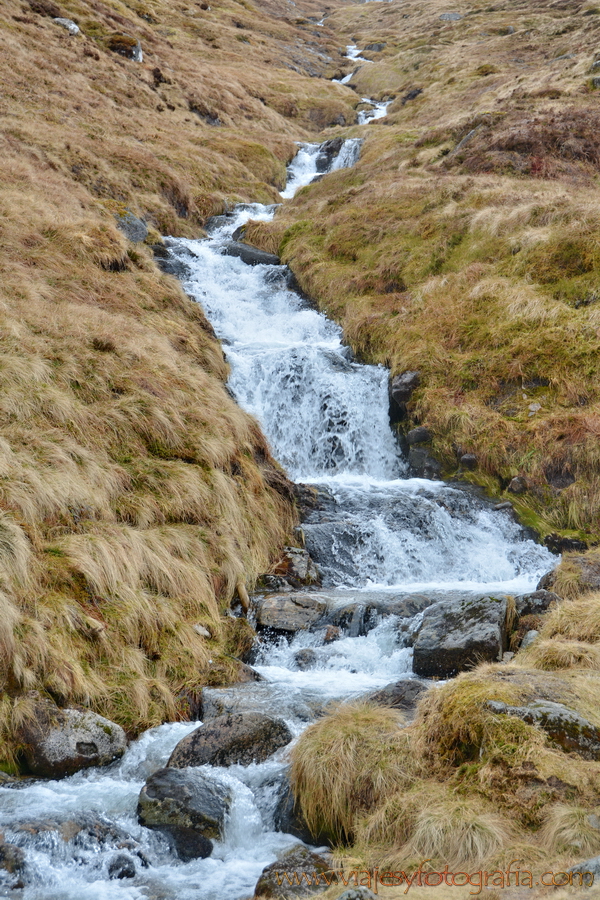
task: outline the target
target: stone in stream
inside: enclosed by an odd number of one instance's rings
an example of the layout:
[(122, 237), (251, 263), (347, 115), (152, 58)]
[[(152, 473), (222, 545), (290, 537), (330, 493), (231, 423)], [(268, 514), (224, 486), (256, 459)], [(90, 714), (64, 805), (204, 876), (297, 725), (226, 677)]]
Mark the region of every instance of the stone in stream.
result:
[(425, 611), (422, 625), (414, 644), (413, 671), (421, 677), (451, 677), (484, 661), (500, 661), (506, 645), (507, 596), (501, 595), (478, 597), (468, 596), (438, 602)]
[[(269, 900), (288, 900), (322, 893), (323, 885), (315, 884), (315, 875), (329, 872), (331, 867), (327, 860), (304, 847), (295, 847), (277, 861), (264, 868), (254, 890), (254, 897)], [(290, 884), (282, 873), (290, 873), (290, 880), (296, 881), (296, 884)]]
[(25, 759), (30, 773), (46, 778), (60, 778), (70, 775), (83, 768), (106, 765), (123, 756), (127, 746), (126, 734), (120, 726), (89, 710), (60, 709), (51, 701), (40, 697), (34, 699), (29, 718), (22, 724), (19, 733)]
[[(600, 557), (595, 550), (588, 553), (571, 553), (567, 556), (569, 568), (576, 577), (577, 588), (580, 593), (600, 591)], [(537, 586), (537, 590), (551, 590), (556, 580), (557, 570), (556, 568), (542, 576)]]
[(0, 837), (0, 868), (12, 875), (16, 875), (24, 869), (25, 863), (25, 855), (22, 849), (16, 845), (5, 841)]
[(117, 226), (127, 239), (135, 243), (141, 243), (145, 241), (148, 235), (148, 227), (144, 221), (133, 214), (128, 208), (122, 212), (115, 214), (115, 218)]
[(315, 594), (296, 592), (297, 593), (274, 594), (266, 597), (259, 601), (256, 616), (257, 624), (264, 628), (272, 628), (283, 631), (294, 632), (309, 628), (320, 620), (325, 612), (327, 607), (326, 601)]
[(272, 820), (274, 830), (292, 835), (307, 844), (320, 845), (329, 843), (328, 837), (322, 834), (315, 835), (311, 833), (299, 808), (295, 803), (289, 776), (289, 768), (276, 775), (263, 785), (274, 800), (274, 806), (272, 806)]
[(304, 671), (315, 667), (317, 663), (318, 659), (317, 653), (311, 648), (305, 648), (299, 650), (294, 653), (294, 662), (299, 670)]
[(496, 714), (515, 716), (530, 724), (536, 725), (546, 732), (551, 742), (567, 752), (575, 752), (587, 760), (600, 760), (600, 730), (578, 713), (562, 704), (545, 700), (535, 700), (523, 706), (511, 706), (498, 701), (487, 701), (486, 705), (489, 710)]
[(423, 426), (419, 426), (407, 432), (406, 439), (408, 443), (411, 446), (415, 444), (430, 442), (432, 439), (432, 434), (430, 430)]
[(343, 145), (344, 141), (340, 136), (327, 141), (321, 144), (315, 163), (317, 173), (324, 173), (328, 172), (334, 160), (338, 155)]
[(207, 764), (221, 766), (237, 764), (248, 765), (254, 762), (262, 762), (292, 740), (292, 735), (284, 721), (254, 712), (248, 712), (220, 716), (211, 720), (184, 738), (176, 745), (167, 764), (168, 767), (182, 768)]
[(135, 864), (133, 860), (128, 854), (121, 853), (112, 859), (108, 866), (109, 879), (117, 879), (134, 878), (136, 874)]
[(421, 373), (418, 371), (407, 371), (399, 375), (393, 377), (390, 384), (390, 390), (391, 398), (398, 404), (407, 402), (411, 398), (412, 394), (419, 386), (421, 382)]
[(162, 832), (172, 842), (181, 858), (204, 858), (212, 852), (211, 839), (223, 839), (225, 820), (231, 806), (232, 798), (230, 790), (214, 778), (190, 768), (163, 768), (154, 773), (148, 780), (140, 792), (137, 809), (138, 820), (143, 826)]
[(280, 265), (281, 261), (276, 255), (267, 252), (248, 244), (237, 241), (232, 241), (226, 244), (223, 251), (225, 255), (241, 258), (244, 263), (253, 266), (262, 264), (267, 265)]

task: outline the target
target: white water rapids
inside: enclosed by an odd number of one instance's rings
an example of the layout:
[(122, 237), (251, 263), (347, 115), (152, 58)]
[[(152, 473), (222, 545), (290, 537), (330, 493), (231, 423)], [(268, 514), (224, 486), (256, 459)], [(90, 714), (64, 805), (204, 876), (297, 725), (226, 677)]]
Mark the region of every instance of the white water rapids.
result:
[[(379, 600), (423, 588), (444, 592), (451, 588), (523, 592), (534, 587), (538, 577), (552, 565), (550, 553), (527, 538), (511, 517), (456, 487), (409, 477), (388, 422), (388, 372), (382, 368), (358, 364), (343, 342), (341, 330), (291, 289), (288, 269), (275, 265), (250, 265), (224, 253), (234, 230), (251, 218), (269, 220), (276, 207), (240, 206), (214, 229), (209, 240), (169, 239), (170, 252), (187, 268), (186, 289), (202, 306), (223, 343), (232, 372), (230, 386), (240, 405), (258, 418), (276, 456), (294, 479), (318, 485), (322, 501), (304, 525), (307, 545), (321, 567), (327, 592), (345, 603), (376, 589)], [(24, 782), (0, 787), (0, 832), (27, 852), (23, 886), (13, 888), (9, 876), (0, 869), (0, 896), (30, 900), (215, 900), (250, 897), (261, 870), (298, 839), (274, 830), (273, 812), (287, 751), (285, 747), (263, 764), (209, 769), (233, 788), (234, 801), (223, 842), (217, 842), (211, 858), (184, 863), (173, 856), (164, 837), (137, 824), (136, 800), (146, 778), (165, 763), (177, 742), (200, 723), (167, 724), (144, 734), (119, 762), (106, 769), (88, 770), (61, 781)], [(283, 716), (296, 736), (324, 702), (369, 691), (411, 674), (411, 649), (405, 645), (396, 616), (388, 616), (365, 635), (324, 643), (322, 637), (306, 632), (264, 647), (256, 666), (267, 681), (228, 689), (219, 695), (233, 703)], [(316, 177), (320, 148), (303, 144), (290, 168), (286, 197)], [(329, 172), (353, 163), (361, 141), (346, 141), (328, 167)], [(123, 852), (134, 862), (135, 877), (111, 880), (110, 863)], [(293, 654), (309, 647), (316, 655), (316, 667), (302, 671)]]

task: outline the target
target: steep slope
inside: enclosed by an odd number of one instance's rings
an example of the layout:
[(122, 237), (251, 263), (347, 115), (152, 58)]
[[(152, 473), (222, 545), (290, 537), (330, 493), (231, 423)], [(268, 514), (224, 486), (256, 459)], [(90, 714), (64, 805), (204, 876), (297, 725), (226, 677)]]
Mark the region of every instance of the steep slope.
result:
[[(90, 706), (134, 731), (188, 713), (198, 686), (230, 679), (237, 666), (231, 659), (249, 637), (243, 621), (221, 617), (237, 588), (251, 587), (288, 541), (294, 514), (287, 481), (273, 461), (258, 425), (238, 408), (225, 389), (227, 369), (220, 347), (201, 311), (155, 263), (149, 244), (160, 244), (160, 234), (200, 234), (205, 217), (238, 200), (277, 200), (294, 143), (333, 121), (353, 121), (353, 105), (338, 86), (313, 76), (331, 66), (332, 36), (305, 19), (287, 20), (285, 2), (261, 8), (228, 0), (206, 4), (116, 2), (0, 3), (1, 214), (0, 447), (1, 490), (0, 717), (4, 761), (12, 757), (14, 729), (28, 710), (28, 691), (41, 691), (60, 703)], [(145, 244), (129, 242), (117, 227), (130, 212), (145, 219), (150, 232)], [(73, 36), (53, 18), (59, 15), (76, 21), (81, 32)], [(143, 62), (119, 54), (133, 49), (141, 41)]]

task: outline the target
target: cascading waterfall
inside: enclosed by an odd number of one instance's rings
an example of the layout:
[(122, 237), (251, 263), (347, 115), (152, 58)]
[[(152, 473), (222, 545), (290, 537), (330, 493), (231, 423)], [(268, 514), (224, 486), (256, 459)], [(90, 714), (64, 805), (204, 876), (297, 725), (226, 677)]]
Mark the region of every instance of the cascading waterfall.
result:
[[(307, 543), (320, 565), (332, 598), (342, 604), (377, 589), (380, 602), (417, 587), (528, 590), (552, 561), (548, 552), (528, 539), (507, 515), (462, 490), (436, 482), (409, 478), (388, 423), (388, 374), (383, 368), (358, 364), (342, 340), (341, 330), (290, 290), (285, 266), (249, 265), (225, 253), (233, 231), (249, 219), (270, 220), (276, 208), (245, 204), (224, 218), (208, 240), (171, 239), (168, 246), (187, 272), (186, 291), (201, 304), (221, 339), (232, 369), (230, 387), (241, 405), (259, 419), (275, 454), (295, 479), (317, 484), (322, 501), (305, 525)], [(106, 769), (85, 771), (64, 780), (0, 786), (0, 832), (27, 852), (23, 886), (12, 891), (10, 876), (0, 868), (0, 896), (31, 900), (214, 900), (250, 896), (262, 869), (298, 839), (274, 830), (273, 813), (278, 785), (286, 766), (286, 748), (259, 765), (205, 768), (232, 788), (234, 798), (223, 841), (216, 843), (211, 858), (184, 863), (174, 857), (164, 837), (137, 824), (136, 803), (146, 777), (165, 764), (176, 743), (200, 723), (175, 723), (150, 730), (131, 746), (121, 761)], [(327, 700), (355, 695), (411, 675), (411, 650), (405, 644), (395, 616), (388, 616), (365, 635), (325, 643), (319, 635), (301, 631), (291, 640), (266, 647), (256, 666), (267, 682), (228, 688), (229, 699), (242, 698), (246, 707), (281, 715), (296, 736)], [(302, 144), (290, 169), (285, 198), (319, 174), (320, 146)], [(362, 142), (350, 139), (328, 163), (329, 172), (354, 163)], [(134, 877), (111, 880), (111, 864), (124, 852), (131, 861)], [(310, 649), (315, 653), (315, 667), (303, 672), (294, 661), (297, 651)]]

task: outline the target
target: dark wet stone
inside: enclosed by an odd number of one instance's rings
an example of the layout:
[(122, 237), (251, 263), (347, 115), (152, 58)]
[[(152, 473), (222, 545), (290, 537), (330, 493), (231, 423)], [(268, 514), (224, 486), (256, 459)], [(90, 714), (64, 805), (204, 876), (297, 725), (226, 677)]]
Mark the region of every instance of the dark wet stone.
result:
[(237, 764), (248, 765), (254, 762), (262, 762), (293, 739), (285, 722), (259, 713), (249, 712), (219, 716), (197, 729), (178, 743), (168, 762), (168, 767), (183, 768), (189, 766), (200, 766), (206, 764), (221, 766)]
[(138, 801), (137, 813), (140, 824), (152, 829), (177, 828), (190, 829), (208, 839), (221, 839), (224, 834), (225, 819), (231, 805), (232, 799), (230, 790), (215, 779), (192, 768), (162, 768), (152, 775), (141, 790)]
[(394, 377), (391, 381), (390, 393), (396, 403), (403, 403), (407, 401), (411, 398), (412, 394), (419, 386), (421, 382), (421, 373), (418, 371), (407, 371)]
[(407, 432), (406, 439), (409, 445), (412, 445), (420, 443), (429, 442), (432, 440), (432, 434), (429, 429), (423, 426), (419, 426)]
[(315, 651), (310, 648), (304, 648), (294, 653), (294, 660), (297, 668), (303, 671), (313, 668), (317, 664), (318, 657)]
[(530, 615), (539, 615), (547, 611), (551, 604), (562, 602), (561, 598), (553, 592), (541, 589), (528, 594), (516, 597), (515, 601), (517, 613), (520, 617)]
[(225, 255), (241, 258), (244, 263), (253, 266), (261, 264), (268, 265), (280, 265), (281, 261), (277, 256), (247, 244), (237, 241), (232, 241), (226, 244), (223, 251)]
[(460, 465), (465, 469), (469, 470), (473, 470), (477, 468), (478, 460), (475, 454), (468, 453), (464, 454), (460, 458)]
[(108, 864), (108, 874), (111, 879), (117, 879), (134, 878), (136, 874), (135, 863), (127, 854), (119, 854)]
[(201, 859), (209, 857), (212, 853), (213, 847), (212, 841), (194, 829), (182, 826), (158, 826), (154, 829), (165, 836), (171, 845), (172, 849), (183, 862), (188, 862), (195, 859)]
[(416, 679), (404, 679), (390, 684), (375, 692), (364, 695), (363, 699), (381, 706), (406, 710), (413, 710), (422, 694), (428, 690), (428, 685)]
[(119, 229), (131, 242), (138, 243), (145, 241), (148, 235), (148, 228), (145, 222), (141, 219), (132, 214), (130, 210), (115, 215), (116, 224)]

